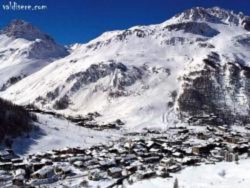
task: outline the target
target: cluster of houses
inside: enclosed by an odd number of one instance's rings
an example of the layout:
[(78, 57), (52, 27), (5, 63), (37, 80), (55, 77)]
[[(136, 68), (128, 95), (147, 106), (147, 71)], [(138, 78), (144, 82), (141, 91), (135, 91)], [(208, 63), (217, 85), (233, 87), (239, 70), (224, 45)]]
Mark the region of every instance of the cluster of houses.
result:
[(224, 127), (206, 126), (200, 131), (183, 127), (169, 129), (166, 133), (162, 133), (155, 131), (149, 131), (142, 133), (130, 133), (118, 141), (112, 143), (93, 146), (89, 148), (67, 148), (59, 150), (55, 150), (40, 154), (30, 155), (23, 159), (14, 154), (12, 150), (5, 150), (0, 152), (0, 182), (20, 186), (24, 185), (37, 186), (55, 183), (65, 181), (70, 178), (80, 178), (82, 187), (87, 186), (94, 182), (111, 181), (107, 187), (112, 187), (116, 185), (121, 185), (125, 182), (130, 183), (144, 179), (156, 177), (169, 178), (171, 174), (179, 171), (188, 166), (199, 165), (203, 163), (212, 164), (221, 161), (226, 161), (230, 162), (239, 160), (243, 157), (250, 157), (250, 137), (246, 130), (245, 133), (230, 130)]
[(74, 123), (78, 126), (79, 126), (92, 129), (94, 130), (101, 131), (110, 129), (115, 130), (120, 130), (121, 128), (125, 123), (119, 119), (116, 120), (112, 122), (107, 123), (99, 124), (94, 120), (102, 115), (97, 112), (89, 113), (88, 114), (84, 116), (80, 115), (75, 117), (71, 116), (65, 116), (52, 111), (47, 111), (41, 110), (34, 106), (30, 104), (30, 105), (25, 106), (26, 110), (27, 110), (34, 113), (39, 113), (43, 114), (52, 115), (59, 118), (63, 118), (68, 120), (69, 121)]
[(90, 113), (85, 116), (74, 117), (68, 116), (70, 117), (65, 117), (67, 120), (72, 122), (79, 126), (92, 129), (94, 130), (101, 131), (107, 129), (114, 129), (119, 130), (124, 123), (119, 119), (116, 120), (116, 121), (104, 124), (98, 124), (94, 119), (102, 115), (98, 114), (100, 113), (95, 112), (94, 113)]

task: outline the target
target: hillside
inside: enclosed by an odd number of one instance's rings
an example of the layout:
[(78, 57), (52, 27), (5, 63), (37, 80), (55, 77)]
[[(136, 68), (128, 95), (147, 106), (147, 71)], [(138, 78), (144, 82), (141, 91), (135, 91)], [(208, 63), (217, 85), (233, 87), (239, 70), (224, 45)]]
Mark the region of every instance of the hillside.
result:
[(69, 55), (54, 61), (0, 93), (0, 96), (22, 105), (31, 103), (41, 109), (50, 110), (63, 114), (75, 116), (96, 112), (102, 115), (95, 120), (100, 123), (112, 122), (119, 118), (126, 124), (126, 128), (165, 127), (171, 124), (181, 124), (195, 121), (216, 124), (232, 124), (237, 122), (241, 124), (249, 123), (249, 98), (250, 58), (249, 51), (250, 47), (249, 18), (242, 13), (236, 13), (216, 7), (207, 9), (196, 7), (179, 14), (160, 24), (147, 26), (136, 26), (126, 30), (107, 32), (86, 44), (74, 45), (71, 49)]
[(25, 110), (25, 108), (16, 105), (8, 101), (1, 99), (0, 100), (0, 143), (4, 142), (2, 141), (7, 141), (4, 143), (8, 145), (8, 141), (7, 140), (23, 135), (23, 134), (28, 135), (31, 130), (33, 129), (33, 125), (36, 120), (37, 122), (37, 117), (33, 114), (32, 114)]
[(3, 91), (12, 85), (16, 83), (22, 79), (38, 71), (50, 63), (59, 58), (65, 57), (68, 53), (65, 47), (56, 44), (54, 40), (48, 35), (42, 32), (31, 24), (21, 20), (14, 20), (4, 28), (0, 30), (0, 90)]

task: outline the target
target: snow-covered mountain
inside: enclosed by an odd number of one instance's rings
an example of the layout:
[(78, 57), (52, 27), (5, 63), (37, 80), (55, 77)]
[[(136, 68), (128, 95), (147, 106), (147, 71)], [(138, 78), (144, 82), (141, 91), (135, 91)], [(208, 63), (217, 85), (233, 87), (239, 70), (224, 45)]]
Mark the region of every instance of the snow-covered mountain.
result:
[(21, 20), (13, 20), (9, 25), (0, 31), (0, 90), (6, 90), (10, 86), (17, 82), (23, 78), (39, 70), (45, 66), (52, 62), (56, 59), (64, 57), (68, 54), (67, 50), (62, 46), (55, 43), (53, 39), (36, 28), (30, 24)]
[[(102, 115), (96, 119), (101, 122), (108, 122), (120, 119), (126, 123), (127, 128), (136, 128), (157, 126), (162, 127), (175, 123), (185, 123), (188, 117), (200, 117), (205, 121), (213, 121), (213, 123), (221, 123), (248, 122), (250, 102), (249, 98), (250, 86), (250, 18), (242, 13), (236, 13), (216, 7), (208, 9), (197, 7), (186, 11), (158, 25), (142, 26), (136, 26), (126, 30), (107, 32), (86, 44), (73, 45), (67, 57), (65, 50), (55, 45), (53, 49), (62, 53), (56, 53), (52, 50), (45, 51), (43, 55), (36, 52), (35, 47), (27, 57), (42, 59), (51, 52), (65, 56), (56, 60), (33, 73), (7, 89), (0, 94), (0, 96), (20, 104), (27, 104), (32, 103), (42, 109), (52, 110), (69, 115), (82, 115), (92, 112), (98, 112)], [(53, 40), (38, 31), (35, 36), (28, 34), (28, 36), (21, 39), (12, 38), (9, 45), (13, 48), (19, 45), (16, 40), (20, 41), (26, 40), (33, 44), (37, 42), (37, 35), (41, 41), (49, 41), (54, 44)], [(12, 36), (25, 36), (17, 30), (9, 33), (10, 27), (2, 31), (0, 45), (7, 43), (5, 38)], [(3, 57), (12, 57), (14, 53), (9, 52)]]

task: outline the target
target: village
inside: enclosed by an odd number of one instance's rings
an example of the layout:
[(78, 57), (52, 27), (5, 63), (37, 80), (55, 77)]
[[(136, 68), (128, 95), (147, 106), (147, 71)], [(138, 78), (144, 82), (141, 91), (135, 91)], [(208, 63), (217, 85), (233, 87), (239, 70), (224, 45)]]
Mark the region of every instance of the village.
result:
[(145, 129), (141, 132), (133, 132), (125, 133), (123, 137), (119, 140), (104, 144), (94, 146), (87, 148), (67, 148), (59, 150), (54, 150), (43, 153), (39, 153), (21, 158), (11, 149), (7, 149), (0, 151), (0, 183), (1, 187), (11, 187), (15, 186), (20, 187), (46, 187), (62, 185), (73, 179), (79, 179), (79, 187), (86, 187), (90, 186), (97, 187), (112, 187), (121, 186), (125, 184), (132, 184), (137, 181), (156, 177), (167, 178), (171, 178), (171, 174), (176, 173), (189, 166), (198, 166), (202, 164), (212, 165), (221, 161), (234, 162), (236, 163), (242, 159), (250, 157), (250, 127), (236, 126), (233, 129), (225, 126), (208, 126), (172, 127), (165, 131)]

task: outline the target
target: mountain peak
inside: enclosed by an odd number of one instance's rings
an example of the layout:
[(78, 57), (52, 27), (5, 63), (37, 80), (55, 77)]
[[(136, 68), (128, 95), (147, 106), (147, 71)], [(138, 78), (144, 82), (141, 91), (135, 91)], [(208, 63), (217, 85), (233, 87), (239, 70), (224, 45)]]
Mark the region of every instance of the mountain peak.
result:
[(5, 35), (13, 39), (24, 39), (28, 41), (23, 41), (24, 44), (28, 44), (29, 45), (24, 48), (20, 47), (19, 50), (20, 50), (19, 54), (23, 55), (29, 58), (38, 59), (54, 58), (63, 57), (69, 54), (65, 47), (58, 44), (48, 35), (44, 33), (37, 28), (31, 24), (25, 21), (21, 20), (13, 20), (5, 28), (0, 31), (0, 35)]
[(16, 26), (20, 25), (24, 25), (27, 24), (25, 25), (29, 24), (29, 23), (23, 20), (17, 19), (15, 19), (11, 21), (9, 25)]
[(10, 37), (19, 38), (23, 38), (30, 41), (38, 39), (53, 40), (53, 39), (46, 34), (42, 32), (37, 28), (31, 24), (23, 20), (12, 20), (9, 25), (7, 25), (2, 31), (1, 29), (1, 34), (5, 34)]
[(218, 7), (207, 8), (199, 7), (194, 7), (192, 8), (187, 10), (175, 16), (173, 18), (179, 22), (188, 21), (204, 21), (212, 23), (232, 24), (239, 25), (244, 17), (247, 17), (242, 13), (241, 12), (237, 14), (230, 10), (228, 10)]

